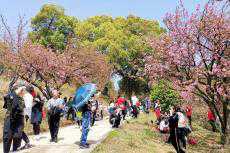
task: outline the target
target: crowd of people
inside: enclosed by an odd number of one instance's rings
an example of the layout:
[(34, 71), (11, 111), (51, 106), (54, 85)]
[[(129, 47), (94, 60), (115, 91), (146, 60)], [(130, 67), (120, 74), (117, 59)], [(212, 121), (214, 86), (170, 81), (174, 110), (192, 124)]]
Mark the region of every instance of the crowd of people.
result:
[(139, 113), (142, 112), (147, 114), (151, 113), (152, 109), (156, 117), (156, 121), (155, 124), (157, 125), (159, 132), (163, 133), (164, 134), (168, 134), (169, 136), (166, 142), (172, 144), (175, 149), (178, 153), (184, 153), (186, 148), (187, 139), (190, 132), (191, 132), (192, 117), (192, 109), (191, 105), (186, 106), (183, 110), (181, 107), (176, 106), (172, 106), (170, 110), (168, 112), (166, 111), (162, 111), (160, 101), (161, 100), (157, 99), (153, 102), (152, 103), (149, 97), (144, 98), (143, 100), (139, 100), (136, 96), (132, 96), (130, 100), (128, 100), (122, 96), (118, 96), (114, 103), (110, 103), (110, 105), (108, 109), (109, 115), (109, 120), (113, 128), (118, 128), (122, 120), (126, 120), (127, 115), (128, 116), (133, 118), (137, 118)]
[[(49, 142), (58, 143), (58, 134), (61, 116), (67, 120), (71, 120), (81, 128), (82, 134), (80, 141), (80, 148), (84, 149), (89, 147), (87, 140), (88, 133), (91, 126), (94, 126), (96, 120), (101, 120), (104, 116), (104, 110), (102, 105), (94, 95), (91, 96), (90, 100), (85, 103), (79, 110), (74, 107), (74, 96), (67, 98), (68, 97), (61, 98), (61, 93), (56, 90), (52, 90), (52, 97), (48, 100), (40, 95), (32, 86), (14, 86), (6, 96), (4, 96), (4, 104), (3, 108), (7, 110), (4, 121), (3, 138), (3, 153), (9, 153), (13, 141), (13, 151), (17, 151), (19, 149), (26, 149), (32, 147), (32, 146), (24, 128), (25, 124), (32, 124), (34, 136), (38, 142), (40, 139), (40, 126), (43, 119), (47, 119), (51, 138)], [(115, 101), (111, 102), (107, 109), (109, 116), (109, 121), (113, 129), (114, 128), (119, 128), (121, 121), (127, 120), (127, 117), (136, 119), (141, 112), (148, 114), (149, 115), (152, 109), (156, 117), (156, 121), (155, 123), (158, 127), (159, 132), (169, 134), (167, 141), (167, 143), (171, 143), (177, 152), (181, 153), (185, 152), (187, 142), (189, 133), (192, 131), (192, 106), (188, 105), (185, 107), (172, 106), (169, 111), (161, 111), (161, 103), (159, 99), (157, 99), (152, 103), (149, 97), (143, 98), (140, 100), (134, 94), (129, 100), (124, 97), (119, 95)], [(208, 112), (208, 120), (211, 125), (214, 132), (217, 130), (216, 125), (216, 117), (212, 113), (210, 109)], [(25, 146), (21, 146), (22, 139), (25, 142)]]
[(188, 135), (192, 132), (191, 126), (192, 124), (191, 119), (192, 113), (192, 109), (191, 105), (189, 105), (184, 108), (177, 106), (171, 106), (169, 111), (162, 111), (161, 108), (160, 100), (158, 98), (153, 104), (154, 111), (156, 118), (156, 125), (158, 125), (158, 130), (163, 134), (169, 134), (168, 138), (166, 142), (172, 144), (175, 149), (178, 153), (182, 153), (186, 152), (186, 144), (188, 139)]
[[(99, 108), (102, 107), (98, 100), (96, 100), (92, 95), (90, 102), (86, 103), (81, 109), (77, 110), (73, 106), (74, 97), (66, 98), (61, 98), (61, 94), (59, 91), (55, 90), (52, 91), (52, 97), (48, 100), (40, 95), (32, 86), (20, 85), (15, 85), (4, 98), (4, 104), (3, 108), (6, 109), (6, 113), (4, 121), (3, 138), (3, 153), (9, 153), (11, 146), (13, 142), (13, 151), (16, 151), (20, 149), (26, 149), (32, 147), (29, 137), (28, 137), (24, 128), (26, 124), (32, 124), (33, 129), (33, 133), (35, 136), (36, 141), (40, 141), (40, 126), (43, 119), (46, 120), (47, 118), (51, 138), (50, 142), (58, 143), (58, 134), (60, 123), (61, 117), (71, 120), (79, 126), (82, 130), (82, 136), (80, 142), (80, 148), (88, 148), (87, 137), (90, 126), (94, 125), (96, 120), (103, 119), (103, 110)], [(25, 143), (25, 146), (21, 146), (22, 139)]]
[(113, 128), (118, 128), (122, 120), (125, 121), (127, 116), (135, 118), (137, 118), (139, 113), (141, 109), (140, 107), (141, 105), (139, 100), (136, 96), (132, 96), (131, 101), (119, 95), (115, 101), (116, 102), (111, 102), (109, 107), (108, 110), (109, 114), (109, 118), (110, 124), (111, 124)]

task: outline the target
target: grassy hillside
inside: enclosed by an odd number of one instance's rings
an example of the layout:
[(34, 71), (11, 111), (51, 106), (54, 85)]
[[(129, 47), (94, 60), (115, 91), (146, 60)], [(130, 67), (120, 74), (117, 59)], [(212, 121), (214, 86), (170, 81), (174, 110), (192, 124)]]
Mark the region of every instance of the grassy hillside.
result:
[(152, 127), (150, 124), (150, 121), (152, 116), (142, 115), (136, 120), (132, 120), (125, 124), (119, 129), (111, 132), (105, 140), (100, 145), (96, 147), (93, 153), (146, 153), (155, 153), (173, 152), (173, 148), (170, 145), (162, 143), (160, 139), (157, 139), (159, 133), (153, 132)]
[[(166, 139), (165, 135), (160, 134), (150, 122), (151, 120), (155, 120), (155, 117), (152, 115), (148, 115), (142, 114), (137, 120), (133, 119), (128, 123), (124, 124), (121, 128), (111, 132), (108, 136), (100, 145), (96, 147), (93, 153), (175, 153), (174, 149), (171, 145), (164, 143), (164, 139)], [(220, 149), (218, 144), (218, 138), (219, 138), (217, 133), (213, 133), (207, 130), (196, 124), (194, 124), (194, 132), (190, 135), (198, 139), (198, 144), (193, 146), (189, 145), (188, 150), (189, 153), (224, 153), (230, 152), (230, 148)]]

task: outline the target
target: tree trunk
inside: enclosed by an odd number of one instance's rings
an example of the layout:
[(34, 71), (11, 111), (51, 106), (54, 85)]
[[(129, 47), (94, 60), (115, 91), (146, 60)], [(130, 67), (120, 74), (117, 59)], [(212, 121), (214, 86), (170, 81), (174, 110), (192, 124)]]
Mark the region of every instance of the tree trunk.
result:
[(221, 144), (226, 145), (228, 145), (230, 141), (229, 133), (228, 133), (227, 129), (222, 128), (220, 133), (221, 135)]

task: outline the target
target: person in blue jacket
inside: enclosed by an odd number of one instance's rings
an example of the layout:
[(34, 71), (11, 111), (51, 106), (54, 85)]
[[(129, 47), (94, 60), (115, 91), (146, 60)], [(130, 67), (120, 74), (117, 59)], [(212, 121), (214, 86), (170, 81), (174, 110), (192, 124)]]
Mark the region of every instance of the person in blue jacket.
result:
[(81, 108), (82, 114), (82, 135), (80, 141), (80, 148), (83, 149), (89, 148), (89, 144), (87, 142), (87, 138), (91, 123), (91, 114), (92, 116), (91, 107), (91, 102), (89, 101)]

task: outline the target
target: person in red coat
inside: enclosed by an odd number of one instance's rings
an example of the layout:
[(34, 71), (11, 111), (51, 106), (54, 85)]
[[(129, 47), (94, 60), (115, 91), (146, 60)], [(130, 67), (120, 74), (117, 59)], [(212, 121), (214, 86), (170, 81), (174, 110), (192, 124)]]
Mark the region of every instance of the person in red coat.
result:
[(161, 114), (160, 101), (158, 98), (155, 103), (154, 109), (155, 111), (155, 113), (157, 120), (160, 120)]
[(192, 126), (192, 122), (191, 124), (192, 120), (192, 107), (193, 106), (189, 105), (187, 106), (185, 112), (186, 110), (186, 115), (189, 121), (189, 125)]
[(122, 97), (118, 97), (117, 102), (116, 100), (116, 105), (119, 106), (125, 102), (125, 99)]
[(122, 117), (124, 121), (127, 113), (126, 101), (125, 98), (118, 96), (118, 98), (116, 102), (116, 106), (120, 108), (122, 113)]
[(216, 124), (215, 120), (216, 122), (216, 117), (215, 116), (212, 112), (210, 108), (209, 109), (207, 113), (208, 121), (212, 127), (212, 131), (215, 132), (216, 132)]

